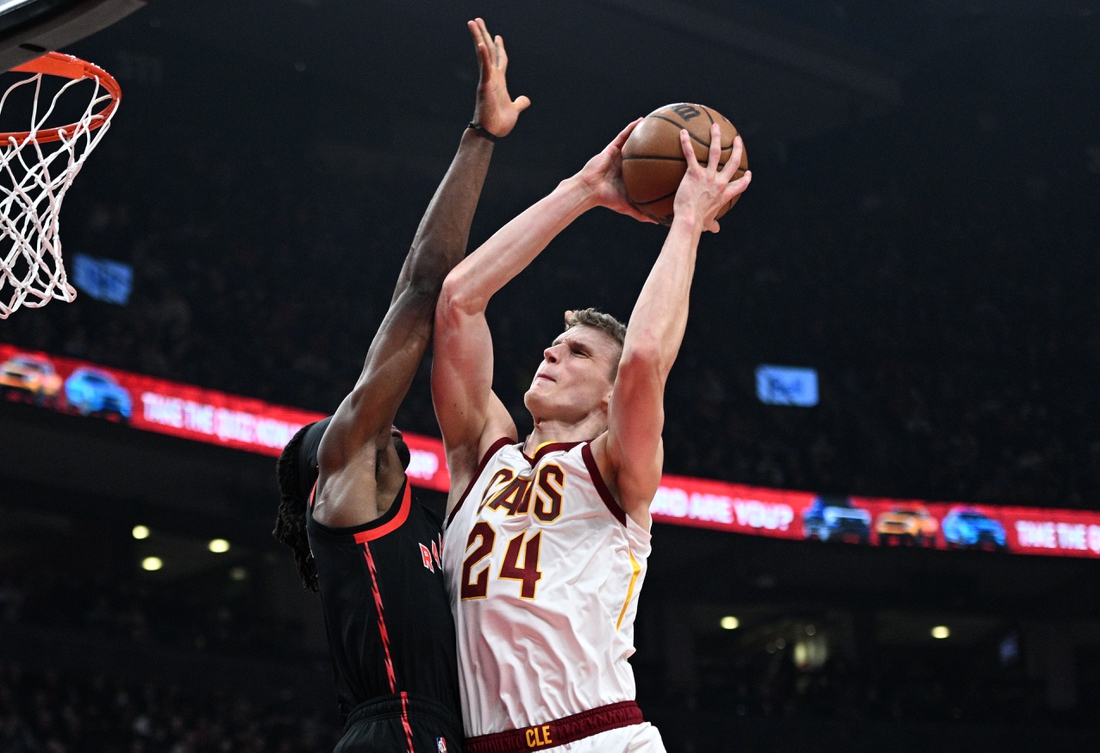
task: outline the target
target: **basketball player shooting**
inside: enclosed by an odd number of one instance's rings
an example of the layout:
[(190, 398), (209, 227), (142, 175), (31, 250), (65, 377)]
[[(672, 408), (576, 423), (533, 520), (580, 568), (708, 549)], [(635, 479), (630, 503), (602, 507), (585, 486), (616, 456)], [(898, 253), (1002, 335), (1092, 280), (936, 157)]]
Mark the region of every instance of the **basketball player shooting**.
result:
[(748, 186), (751, 174), (732, 180), (744, 150), (738, 137), (727, 165), (720, 170), (720, 128), (713, 125), (707, 165), (698, 163), (685, 130), (679, 134), (688, 169), (675, 195), (674, 218), (660, 254), (643, 287), (627, 326), (593, 309), (566, 313), (566, 328), (547, 349), (524, 399), (535, 427), (520, 444), (514, 422), (492, 389), (493, 349), (485, 312), (490, 298), (522, 270), (575, 218), (597, 205), (645, 220), (626, 200), (621, 174), (621, 149), (637, 120), (573, 177), (501, 229), (448, 275), (437, 307), (432, 387), (452, 480), (444, 542), (444, 564), (455, 621), (467, 753), (504, 753), (545, 749), (609, 753), (664, 750), (659, 733), (641, 718), (629, 657), (633, 652), (633, 622), (650, 547), (650, 504), (658, 488), (663, 464), (663, 392), (685, 330), (690, 289), (701, 233), (719, 231), (715, 213)]
[(293, 550), (299, 573), (308, 589), (319, 590), (345, 732), (336, 751), (401, 751), (421, 753), (459, 751), (462, 739), (454, 629), (440, 565), (441, 520), (413, 499), (405, 472), (411, 454), (392, 423), (430, 340), (435, 306), (444, 278), (465, 253), (469, 230), (496, 139), (509, 134), (529, 99), (510, 99), (505, 78), (508, 60), (501, 37), (491, 38), (482, 19), (468, 23), (477, 49), (481, 75), (473, 121), (463, 135), (457, 153), (424, 216), (405, 261), (388, 310), (370, 346), (360, 379), (332, 417), (303, 428), (287, 445), (276, 465), (282, 496), (274, 535)]

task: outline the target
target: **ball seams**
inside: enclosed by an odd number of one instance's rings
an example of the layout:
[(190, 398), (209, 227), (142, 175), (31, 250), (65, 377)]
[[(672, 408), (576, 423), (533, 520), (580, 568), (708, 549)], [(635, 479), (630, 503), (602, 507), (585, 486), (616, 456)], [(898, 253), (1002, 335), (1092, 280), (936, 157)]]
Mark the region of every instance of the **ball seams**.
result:
[[(688, 128), (686, 124), (679, 125), (674, 121), (664, 116), (652, 114), (646, 117), (666, 122), (678, 128), (687, 130), (690, 138), (706, 148), (710, 149), (710, 143), (704, 141), (693, 134)], [(722, 147), (720, 151), (725, 151), (733, 148), (733, 143), (731, 142), (730, 146)]]
[(675, 196), (678, 190), (677, 190), (663, 196), (650, 200), (642, 202), (638, 201), (631, 201), (631, 204), (640, 209), (640, 208), (663, 201)]

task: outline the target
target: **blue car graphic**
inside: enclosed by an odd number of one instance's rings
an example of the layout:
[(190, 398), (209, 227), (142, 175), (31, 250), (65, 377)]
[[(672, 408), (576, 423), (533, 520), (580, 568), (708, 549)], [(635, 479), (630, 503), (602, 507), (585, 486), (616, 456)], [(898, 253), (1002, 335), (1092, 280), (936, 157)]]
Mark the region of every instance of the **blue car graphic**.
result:
[(127, 390), (120, 385), (111, 374), (97, 369), (81, 368), (73, 372), (65, 382), (65, 394), (68, 404), (83, 415), (91, 415), (116, 416), (126, 422), (130, 419), (132, 411), (132, 400)]
[(991, 519), (974, 508), (966, 507), (955, 507), (950, 510), (942, 522), (942, 530), (946, 544), (950, 548), (1004, 549), (1006, 545), (1005, 531), (1001, 523)]
[(869, 544), (870, 538), (871, 514), (866, 510), (853, 506), (849, 498), (841, 496), (820, 496), (803, 512), (803, 530), (805, 539), (818, 539), (822, 541), (852, 541), (863, 544)]

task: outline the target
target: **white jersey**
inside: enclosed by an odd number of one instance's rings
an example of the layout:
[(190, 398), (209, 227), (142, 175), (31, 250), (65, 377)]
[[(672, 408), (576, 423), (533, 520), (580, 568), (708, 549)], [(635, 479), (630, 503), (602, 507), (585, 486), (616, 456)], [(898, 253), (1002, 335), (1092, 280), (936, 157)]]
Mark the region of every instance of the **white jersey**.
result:
[(547, 443), (530, 458), (502, 439), (490, 450), (445, 527), (443, 561), (457, 636), (459, 675), (464, 727), (468, 738), (522, 728), (635, 698), (635, 681), (628, 659), (634, 652), (633, 625), (650, 547), (650, 534), (627, 516), (611, 495), (599, 473), (589, 443)]

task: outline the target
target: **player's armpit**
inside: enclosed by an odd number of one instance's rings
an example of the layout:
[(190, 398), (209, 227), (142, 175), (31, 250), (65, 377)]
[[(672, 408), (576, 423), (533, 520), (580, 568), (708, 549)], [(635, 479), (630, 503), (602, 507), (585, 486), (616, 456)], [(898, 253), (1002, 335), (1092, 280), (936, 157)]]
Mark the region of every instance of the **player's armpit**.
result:
[(495, 392), (491, 392), (490, 401), (487, 413), (486, 425), (479, 439), (477, 457), (475, 465), (480, 464), (481, 460), (493, 444), (502, 438), (507, 438), (513, 441), (518, 441), (518, 433), (514, 421), (509, 412)]
[(350, 453), (341, 467), (321, 474), (318, 479), (312, 511), (313, 518), (323, 525), (335, 528), (345, 528), (369, 523), (384, 514), (395, 499), (405, 479), (400, 459), (392, 442), (387, 437), (386, 444), (380, 446), (370, 441)]

